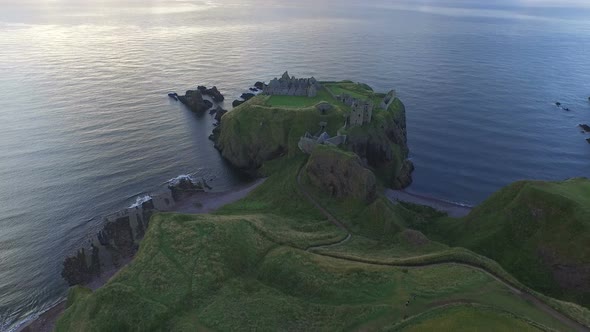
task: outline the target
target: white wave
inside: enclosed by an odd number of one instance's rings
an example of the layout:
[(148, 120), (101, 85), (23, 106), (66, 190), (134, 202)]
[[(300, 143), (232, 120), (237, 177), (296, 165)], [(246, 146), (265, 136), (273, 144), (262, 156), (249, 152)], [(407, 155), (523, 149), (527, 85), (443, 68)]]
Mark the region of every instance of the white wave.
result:
[(166, 183), (171, 185), (175, 185), (179, 183), (180, 183), (181, 180), (189, 180), (194, 183), (195, 183), (195, 179), (194, 179), (193, 175), (189, 174), (182, 174), (178, 176), (167, 181)]
[(136, 198), (136, 202), (129, 206), (129, 208), (135, 208), (140, 206), (144, 203), (152, 199), (153, 198), (149, 195), (141, 195), (143, 196), (139, 196)]

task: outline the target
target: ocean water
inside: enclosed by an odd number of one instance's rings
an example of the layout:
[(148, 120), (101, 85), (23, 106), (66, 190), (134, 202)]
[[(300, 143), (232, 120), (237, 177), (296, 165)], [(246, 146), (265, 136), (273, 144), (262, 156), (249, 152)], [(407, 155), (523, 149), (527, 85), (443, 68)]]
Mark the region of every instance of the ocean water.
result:
[[(365, 82), (384, 92), (394, 87), (406, 105), (411, 156), (416, 166), (411, 192), (468, 204), (477, 204), (500, 187), (519, 179), (557, 180), (590, 175), (590, 147), (577, 125), (590, 122), (590, 10), (584, 2), (542, 0), (489, 2), (485, 1), (335, 1), (212, 0), (208, 1), (0, 0), (0, 330), (9, 330), (61, 299), (68, 287), (60, 277), (61, 261), (101, 226), (101, 216), (134, 203), (138, 197), (163, 189), (166, 181), (184, 173), (208, 178), (216, 190), (228, 190), (243, 180), (220, 157), (207, 138), (213, 127), (211, 115), (195, 115), (165, 96), (169, 90), (180, 92), (200, 84), (217, 86), (230, 102), (257, 80), (269, 80), (287, 70), (299, 77), (313, 76), (325, 80), (351, 79)], [(554, 106), (555, 101), (562, 102), (569, 112)]]

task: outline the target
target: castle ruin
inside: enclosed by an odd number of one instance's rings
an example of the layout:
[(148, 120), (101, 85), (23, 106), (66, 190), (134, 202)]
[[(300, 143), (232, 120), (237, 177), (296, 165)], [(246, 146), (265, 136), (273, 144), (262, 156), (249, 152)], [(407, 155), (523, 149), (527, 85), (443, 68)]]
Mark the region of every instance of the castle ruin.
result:
[(290, 96), (300, 96), (315, 97), (320, 86), (319, 82), (314, 77), (308, 78), (295, 78), (294, 76), (290, 77), (287, 71), (280, 78), (276, 78), (270, 81), (268, 85), (264, 87), (263, 94), (269, 95)]
[(369, 100), (362, 100), (354, 98), (347, 94), (343, 94), (337, 97), (340, 101), (351, 108), (351, 112), (346, 119), (346, 127), (350, 127), (361, 126), (370, 123), (372, 119), (372, 115), (374, 108), (373, 101)]

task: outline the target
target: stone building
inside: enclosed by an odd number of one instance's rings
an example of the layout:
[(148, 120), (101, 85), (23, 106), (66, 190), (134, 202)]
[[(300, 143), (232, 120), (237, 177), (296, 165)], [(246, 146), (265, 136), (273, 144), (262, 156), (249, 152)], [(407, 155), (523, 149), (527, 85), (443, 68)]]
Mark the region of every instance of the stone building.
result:
[(370, 100), (362, 100), (354, 98), (347, 94), (343, 94), (337, 97), (343, 103), (351, 108), (351, 112), (346, 119), (346, 124), (345, 124), (347, 128), (351, 127), (360, 126), (371, 122), (372, 118), (372, 114), (374, 109), (374, 103)]
[(263, 94), (270, 95), (295, 96), (300, 96), (315, 97), (320, 86), (318, 81), (314, 77), (308, 78), (295, 78), (294, 76), (290, 77), (287, 71), (280, 78), (276, 78), (270, 81), (268, 85), (264, 87)]

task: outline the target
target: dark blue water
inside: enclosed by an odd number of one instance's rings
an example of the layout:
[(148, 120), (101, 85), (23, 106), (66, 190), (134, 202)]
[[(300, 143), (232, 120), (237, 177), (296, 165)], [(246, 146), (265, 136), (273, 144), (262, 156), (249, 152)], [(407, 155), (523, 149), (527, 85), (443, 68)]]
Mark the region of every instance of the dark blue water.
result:
[[(557, 180), (578, 176), (590, 176), (590, 146), (576, 125), (590, 120), (590, 12), (583, 2), (557, 2), (562, 8), (551, 8), (552, 1), (496, 2), (492, 6), (483, 1), (397, 2), (374, 1), (369, 5), (356, 1), (253, 1), (247, 4), (237, 1), (80, 1), (0, 0), (0, 265), (0, 331), (51, 305), (65, 294), (66, 286), (59, 276), (63, 257), (84, 243), (84, 238), (99, 228), (101, 215), (131, 204), (141, 193), (162, 190), (164, 181), (188, 172), (214, 179), (211, 184), (218, 190), (229, 189), (240, 181), (207, 140), (213, 121), (209, 115), (196, 116), (164, 96), (170, 90), (182, 91), (197, 84), (216, 85), (230, 100), (257, 80), (267, 80), (287, 70), (298, 76), (314, 76), (323, 80), (354, 79), (384, 91), (394, 87), (406, 105), (411, 156), (417, 166), (411, 191), (454, 201), (475, 204), (511, 181), (528, 178)], [(572, 110), (568, 113), (554, 106), (557, 100)]]

